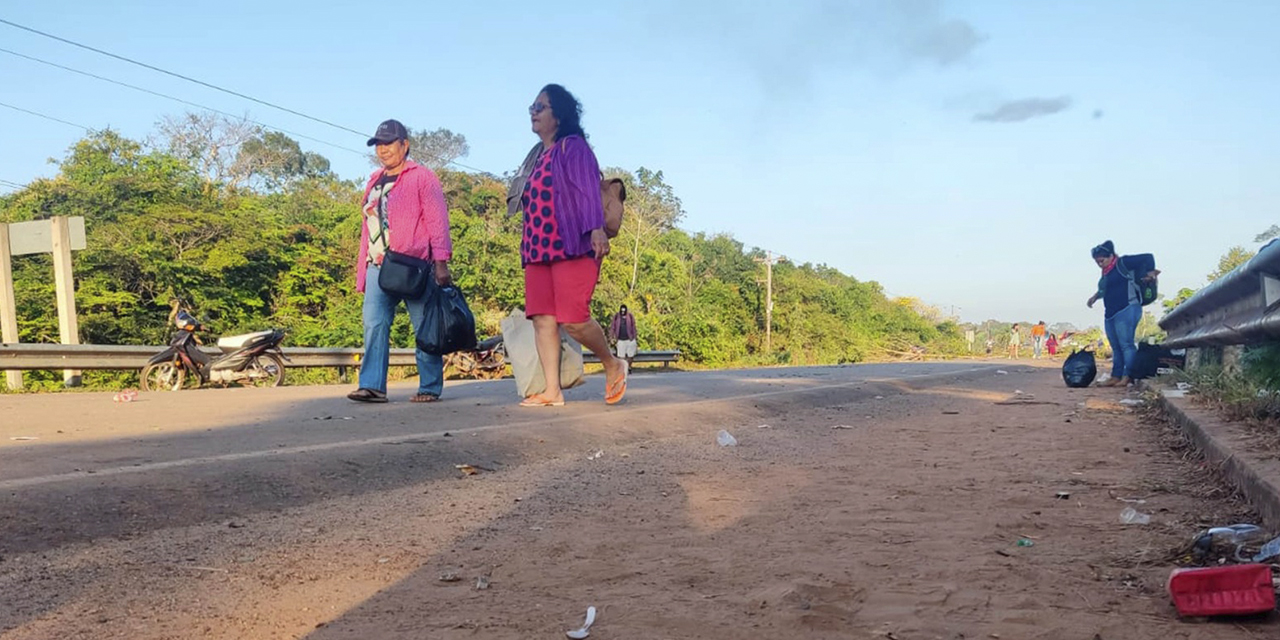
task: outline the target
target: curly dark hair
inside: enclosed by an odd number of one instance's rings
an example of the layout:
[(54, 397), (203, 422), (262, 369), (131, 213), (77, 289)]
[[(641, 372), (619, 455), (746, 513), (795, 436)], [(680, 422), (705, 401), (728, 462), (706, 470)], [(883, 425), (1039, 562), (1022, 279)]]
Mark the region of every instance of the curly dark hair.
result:
[(548, 84), (540, 91), (547, 95), (553, 115), (559, 122), (556, 139), (558, 141), (568, 136), (577, 135), (586, 139), (587, 136), (581, 125), (582, 105), (569, 91), (559, 84)]
[(1092, 257), (1096, 259), (1100, 257), (1109, 258), (1115, 255), (1115, 250), (1114, 243), (1110, 240), (1108, 240), (1103, 243), (1094, 247), (1091, 251)]

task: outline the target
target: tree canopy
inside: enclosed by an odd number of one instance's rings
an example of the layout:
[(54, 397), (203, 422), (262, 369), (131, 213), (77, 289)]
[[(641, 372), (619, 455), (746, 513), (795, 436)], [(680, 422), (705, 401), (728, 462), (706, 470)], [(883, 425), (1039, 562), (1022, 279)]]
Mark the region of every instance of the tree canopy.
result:
[[(167, 120), (149, 145), (108, 130), (91, 134), (68, 150), (55, 176), (0, 198), (0, 222), (15, 222), (61, 215), (85, 217), (89, 246), (74, 257), (82, 342), (101, 344), (159, 344), (166, 340), (169, 301), (179, 298), (221, 334), (277, 326), (289, 330), (287, 345), (353, 347), (361, 345), (361, 303), (354, 276), (359, 237), (361, 184), (336, 178), (321, 155), (304, 151), (285, 134), (232, 126), (230, 134), (195, 117)], [(633, 172), (609, 169), (627, 182), (627, 215), (612, 256), (605, 261), (592, 313), (605, 323), (623, 302), (637, 315), (641, 349), (680, 349), (688, 361), (709, 366), (782, 363), (803, 364), (856, 362), (884, 355), (904, 343), (938, 352), (960, 352), (964, 337), (952, 321), (923, 315), (918, 307), (888, 299), (877, 283), (858, 280), (824, 265), (781, 263), (774, 268), (773, 352), (764, 352), (764, 269), (754, 259), (764, 254), (724, 234), (689, 233), (678, 227), (684, 207), (662, 173), (641, 167)], [(506, 216), (505, 185), (494, 176), (438, 168), (451, 212), (455, 281), (468, 295), (482, 334), (496, 334), (500, 317), (523, 303), (519, 216)], [(58, 337), (49, 255), (14, 258), (21, 341), (54, 343)], [(466, 155), (465, 138), (443, 130), (431, 133), (443, 155)], [(412, 345), (407, 319), (401, 314), (392, 338), (402, 346)]]

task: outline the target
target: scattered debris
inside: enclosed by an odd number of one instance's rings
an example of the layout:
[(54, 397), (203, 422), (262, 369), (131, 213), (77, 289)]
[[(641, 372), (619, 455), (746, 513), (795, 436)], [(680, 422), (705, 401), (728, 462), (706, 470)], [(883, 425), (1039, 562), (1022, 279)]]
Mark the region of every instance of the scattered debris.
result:
[(837, 430), (851, 430), (855, 428), (849, 425), (833, 425), (830, 429)]
[(1185, 393), (1191, 391), (1193, 388), (1193, 384), (1186, 382), (1178, 382), (1176, 385), (1177, 390), (1181, 391)]
[(461, 472), (465, 476), (470, 476), (480, 474), (480, 468), (469, 464), (456, 464), (455, 468)]
[(447, 572), (440, 575), (438, 579), (441, 582), (451, 583), (455, 582), (459, 582), (461, 579), (456, 572)]
[(1019, 539), (1016, 543), (1016, 547), (1031, 547), (1035, 544), (1033, 540), (1024, 537)]
[(1151, 519), (1150, 515), (1136, 511), (1131, 506), (1122, 511), (1119, 517), (1122, 524), (1132, 524), (1145, 525), (1150, 523)]
[(721, 429), (717, 435), (717, 443), (722, 447), (734, 447), (738, 445), (738, 442), (736, 438), (726, 430)]
[(1013, 557), (1013, 554), (1010, 553), (1006, 551), (997, 549), (995, 553), (1003, 557)]
[(1138, 399), (1126, 398), (1120, 400), (1119, 404), (1123, 406), (1141, 406), (1145, 404), (1145, 401)]
[(576, 630), (566, 632), (566, 636), (572, 640), (582, 640), (589, 637), (589, 629), (595, 622), (597, 610), (594, 606), (589, 606), (587, 610), (584, 625), (580, 628)]
[(587, 457), (588, 460), (597, 460), (603, 457), (604, 453), (602, 450), (598, 450), (593, 454), (589, 454)]
[(952, 410), (943, 410), (942, 413), (944, 415), (960, 415), (960, 411)]
[(998, 370), (995, 372), (999, 375), (1009, 375), (1009, 372), (1004, 370)]
[(126, 389), (113, 395), (113, 402), (118, 403), (128, 403), (133, 401), (138, 397), (138, 392), (133, 389)]
[(1066, 500), (1070, 499), (1071, 493), (1066, 491), (1060, 491), (1055, 494), (1055, 498), (1061, 500)]
[(443, 437), (448, 438), (452, 437), (452, 434), (448, 432), (443, 433)]
[(385, 564), (389, 563), (390, 559), (391, 558), (384, 557), (383, 558), (379, 558), (377, 561), (378, 564)]
[(10, 438), (10, 440), (15, 441), (32, 441), (39, 440), (39, 437), (31, 436), (15, 436)]
[(878, 395), (873, 399), (880, 400), (884, 399), (884, 396)]
[(490, 585), (490, 581), (488, 576), (482, 575), (476, 578), (475, 590), (485, 590), (489, 589)]
[(763, 424), (756, 427), (759, 429), (771, 429), (771, 426), (767, 424)]

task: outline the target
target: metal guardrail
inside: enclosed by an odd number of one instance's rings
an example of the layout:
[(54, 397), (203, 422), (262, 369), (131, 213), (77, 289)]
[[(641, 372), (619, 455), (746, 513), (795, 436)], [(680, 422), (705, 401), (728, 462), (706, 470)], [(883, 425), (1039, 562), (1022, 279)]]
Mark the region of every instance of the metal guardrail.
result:
[[(141, 369), (152, 356), (162, 351), (166, 347), (152, 346), (29, 344), (0, 344), (0, 370), (56, 370), (67, 369), (90, 370), (110, 370)], [(282, 349), (290, 361), (285, 362), (286, 367), (304, 368), (327, 367), (359, 367), (362, 350), (357, 348), (325, 348), (293, 347)], [(678, 360), (680, 351), (644, 351), (637, 354), (634, 362), (667, 364)], [(390, 366), (415, 366), (414, 349), (391, 349)], [(599, 363), (589, 352), (583, 355), (587, 363)], [(217, 348), (205, 347), (204, 351), (212, 355), (221, 354)]]
[(1170, 348), (1205, 347), (1252, 344), (1280, 338), (1280, 240), (1275, 240), (1263, 247), (1255, 257), (1202, 289), (1189, 299), (1165, 315), (1159, 324), (1169, 335), (1163, 345)]

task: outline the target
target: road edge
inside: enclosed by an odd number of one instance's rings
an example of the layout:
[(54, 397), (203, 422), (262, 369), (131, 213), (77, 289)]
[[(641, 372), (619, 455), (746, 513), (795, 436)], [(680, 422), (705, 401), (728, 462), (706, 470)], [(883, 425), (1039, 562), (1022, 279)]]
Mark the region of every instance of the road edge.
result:
[(1216, 466), (1225, 477), (1248, 501), (1259, 513), (1264, 524), (1273, 529), (1280, 529), (1280, 489), (1276, 482), (1260, 473), (1247, 455), (1243, 455), (1229, 443), (1228, 432), (1235, 429), (1209, 411), (1192, 407), (1188, 401), (1167, 397), (1160, 389), (1156, 389), (1159, 403), (1174, 424), (1188, 436), (1205, 457), (1207, 462)]

